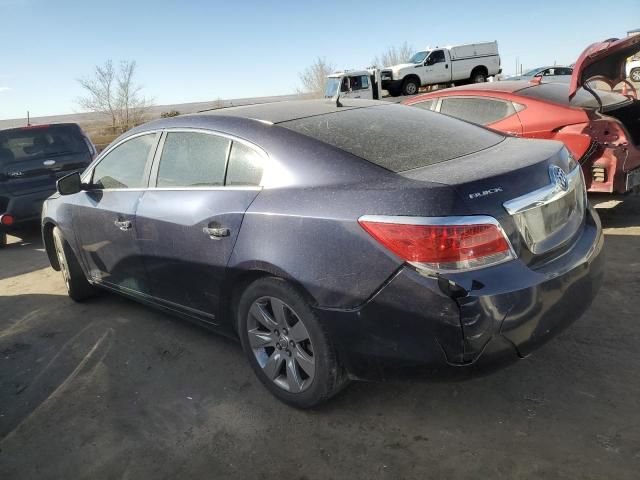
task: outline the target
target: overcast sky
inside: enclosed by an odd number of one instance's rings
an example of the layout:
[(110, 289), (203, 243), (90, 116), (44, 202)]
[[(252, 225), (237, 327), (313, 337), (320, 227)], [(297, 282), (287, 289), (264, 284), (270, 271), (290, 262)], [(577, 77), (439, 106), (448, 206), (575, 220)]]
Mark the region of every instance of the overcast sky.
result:
[(504, 2), (483, 0), (467, 1), (321, 1), (204, 1), (118, 0), (100, 1), (0, 0), (0, 119), (23, 117), (28, 109), (33, 116), (79, 112), (75, 100), (82, 92), (76, 79), (90, 74), (94, 66), (108, 60), (137, 60), (139, 67), (138, 80), (144, 87), (144, 94), (154, 98), (157, 104), (164, 104), (293, 93), (299, 85), (298, 74), (318, 56), (324, 57), (339, 68), (367, 67), (374, 57), (389, 47), (406, 41), (415, 48), (490, 40), (498, 40), (504, 72), (511, 73), (516, 70), (516, 58), (527, 68), (556, 63), (572, 63), (588, 44), (608, 38), (625, 36), (628, 30), (640, 28), (640, 11), (637, 0), (602, 1)]

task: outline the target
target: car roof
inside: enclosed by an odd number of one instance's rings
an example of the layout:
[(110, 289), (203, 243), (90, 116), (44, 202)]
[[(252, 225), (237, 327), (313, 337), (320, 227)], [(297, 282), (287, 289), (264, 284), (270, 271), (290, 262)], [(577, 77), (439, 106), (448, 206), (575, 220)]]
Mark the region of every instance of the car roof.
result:
[(508, 80), (504, 81), (498, 81), (472, 84), (438, 90), (424, 94), (422, 94), (407, 100), (406, 103), (411, 104), (413, 99), (417, 99), (437, 97), (445, 93), (448, 95), (458, 92), (477, 91), (507, 93), (514, 93), (529, 87), (536, 86), (528, 80)]
[(234, 117), (238, 117), (257, 120), (274, 124), (304, 118), (332, 113), (337, 113), (357, 108), (363, 108), (377, 106), (388, 103), (379, 101), (355, 99), (340, 99), (341, 106), (337, 106), (335, 100), (325, 99), (317, 99), (315, 100), (297, 100), (267, 103), (217, 109), (209, 111), (200, 112), (196, 115), (204, 115)]
[(41, 124), (27, 125), (18, 127), (14, 127), (6, 129), (0, 129), (0, 132), (6, 132), (28, 130), (34, 130), (52, 128), (67, 127), (80, 128), (77, 123), (66, 122), (68, 123), (61, 123)]

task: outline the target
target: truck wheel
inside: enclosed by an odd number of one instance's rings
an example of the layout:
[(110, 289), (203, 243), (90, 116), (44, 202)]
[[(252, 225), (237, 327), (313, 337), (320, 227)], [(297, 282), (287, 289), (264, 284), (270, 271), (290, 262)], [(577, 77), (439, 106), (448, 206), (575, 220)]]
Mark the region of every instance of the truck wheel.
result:
[(418, 93), (420, 86), (418, 81), (414, 79), (408, 79), (403, 82), (402, 89), (402, 93), (405, 95), (414, 95)]
[(472, 83), (485, 83), (487, 78), (485, 73), (481, 71), (476, 71), (472, 73), (471, 82)]
[(630, 75), (631, 80), (634, 82), (640, 83), (640, 68), (635, 68), (631, 70)]

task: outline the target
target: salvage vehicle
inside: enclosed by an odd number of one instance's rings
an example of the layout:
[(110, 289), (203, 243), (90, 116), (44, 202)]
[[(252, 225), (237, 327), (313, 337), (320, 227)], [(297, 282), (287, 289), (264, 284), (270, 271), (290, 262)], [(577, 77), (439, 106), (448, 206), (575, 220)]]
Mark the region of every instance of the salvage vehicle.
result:
[(341, 390), (352, 379), (381, 379), (416, 375), (447, 379), (496, 368), (525, 356), (584, 314), (599, 288), (603, 270), (603, 235), (598, 217), (587, 201), (581, 169), (560, 142), (516, 139), (447, 116), (388, 102), (345, 99), (293, 101), (230, 108), (150, 122), (123, 135), (102, 153), (82, 175), (75, 173), (58, 181), (58, 192), (44, 203), (42, 218), (43, 239), (52, 268), (61, 271), (70, 297), (80, 302), (102, 287), (200, 323), (223, 334), (239, 338), (253, 370), (268, 390), (282, 401), (299, 408), (315, 406)]
[(56, 191), (56, 180), (72, 172), (84, 170), (94, 158), (96, 151), (94, 146), (76, 123), (65, 123), (64, 124), (36, 125), (10, 129), (0, 130), (0, 247), (5, 246), (7, 242), (7, 233), (29, 223), (38, 224), (42, 205), (45, 199)]
[(557, 66), (548, 66), (546, 67), (538, 67), (530, 70), (520, 75), (507, 76), (502, 78), (504, 80), (531, 80), (538, 77), (542, 77), (546, 80), (562, 78), (570, 78), (573, 72), (573, 67)]
[(333, 98), (339, 95), (342, 98), (353, 98), (375, 100), (382, 99), (380, 72), (376, 67), (364, 70), (347, 70), (333, 73), (327, 76), (327, 83), (324, 98)]
[[(625, 64), (627, 58), (640, 50), (640, 35), (619, 40), (609, 40), (588, 47), (578, 60), (569, 83), (547, 83), (538, 79), (534, 81), (507, 81), (459, 87), (421, 95), (407, 100), (402, 103), (435, 111), (489, 127), (509, 134), (531, 138), (553, 139), (562, 141), (582, 166), (589, 192), (624, 194), (640, 187), (640, 106), (634, 86), (626, 79)], [(594, 80), (612, 87), (622, 84), (620, 91), (597, 90), (590, 85)]]
[(640, 58), (637, 58), (627, 63), (626, 70), (627, 74), (627, 78), (636, 83), (640, 83)]
[(386, 90), (393, 96), (417, 94), (420, 87), (443, 84), (480, 83), (485, 82), (488, 77), (501, 73), (500, 58), (496, 41), (429, 49), (415, 53), (407, 63), (386, 67), (381, 70), (381, 76), (382, 88)]

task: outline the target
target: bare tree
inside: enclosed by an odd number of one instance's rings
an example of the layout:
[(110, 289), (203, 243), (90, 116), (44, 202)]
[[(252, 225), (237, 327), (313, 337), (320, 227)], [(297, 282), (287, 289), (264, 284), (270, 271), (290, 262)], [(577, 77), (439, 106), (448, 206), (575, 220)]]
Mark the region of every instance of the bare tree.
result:
[(117, 120), (117, 114), (115, 78), (116, 74), (111, 60), (107, 60), (103, 66), (96, 66), (94, 73), (93, 78), (82, 78), (77, 80), (86, 91), (86, 96), (77, 98), (77, 102), (83, 109), (104, 114), (110, 116), (113, 128), (115, 129)]
[(414, 52), (412, 45), (411, 47), (406, 41), (398, 47), (394, 46), (389, 47), (387, 50), (380, 55), (374, 58), (372, 64), (378, 67), (385, 67), (407, 62), (410, 59)]
[(315, 97), (323, 97), (327, 81), (327, 75), (333, 72), (335, 68), (332, 63), (328, 62), (324, 58), (318, 57), (314, 63), (299, 74), (299, 76), (302, 86), (302, 88), (298, 90), (299, 93), (303, 93)]
[(118, 70), (114, 68), (112, 60), (107, 60), (103, 66), (96, 66), (93, 77), (78, 80), (80, 84), (86, 91), (86, 95), (77, 99), (78, 104), (84, 109), (109, 115), (113, 130), (125, 131), (133, 126), (142, 123), (145, 113), (151, 105), (151, 101), (140, 94), (142, 87), (135, 83), (136, 61), (122, 61)]

